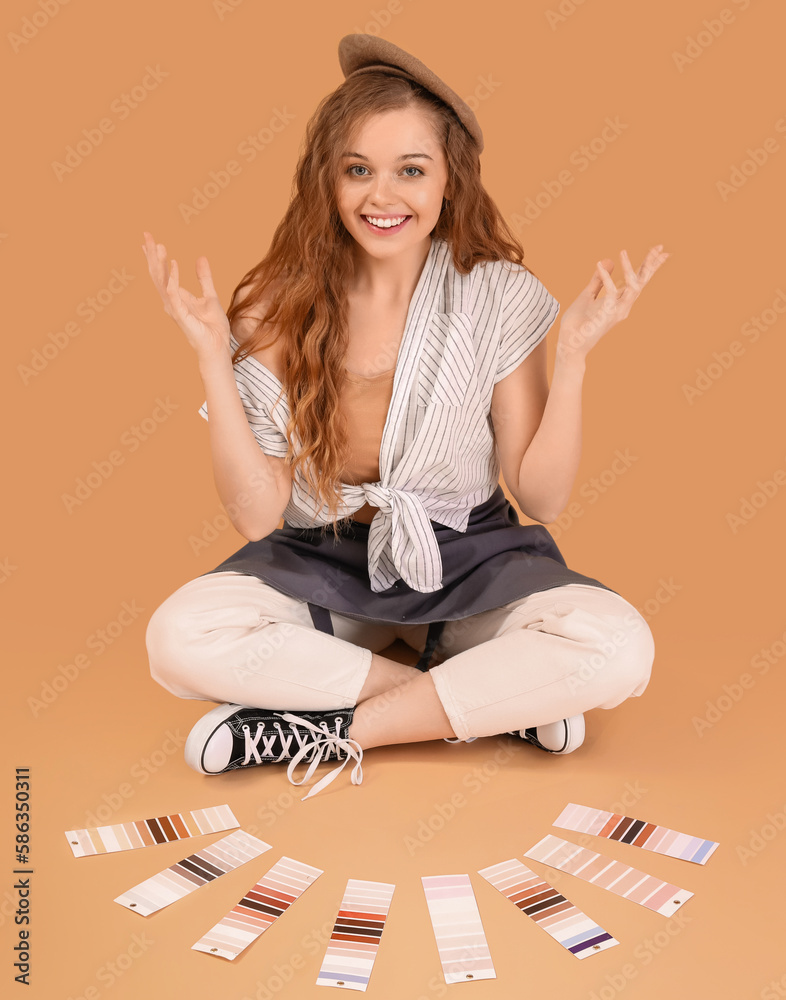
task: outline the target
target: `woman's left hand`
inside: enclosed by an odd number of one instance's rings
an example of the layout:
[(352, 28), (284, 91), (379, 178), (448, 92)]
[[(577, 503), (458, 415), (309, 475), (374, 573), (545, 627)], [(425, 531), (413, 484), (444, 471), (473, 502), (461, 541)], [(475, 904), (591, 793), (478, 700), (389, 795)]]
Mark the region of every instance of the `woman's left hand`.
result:
[[(557, 359), (584, 358), (589, 351), (611, 327), (628, 316), (634, 302), (652, 276), (668, 257), (662, 244), (652, 247), (638, 271), (634, 272), (626, 251), (620, 253), (626, 284), (621, 290), (617, 288), (610, 274), (614, 265), (609, 257), (598, 262), (596, 270), (591, 280), (562, 316), (557, 347)], [(605, 297), (597, 298), (603, 288), (607, 291)]]

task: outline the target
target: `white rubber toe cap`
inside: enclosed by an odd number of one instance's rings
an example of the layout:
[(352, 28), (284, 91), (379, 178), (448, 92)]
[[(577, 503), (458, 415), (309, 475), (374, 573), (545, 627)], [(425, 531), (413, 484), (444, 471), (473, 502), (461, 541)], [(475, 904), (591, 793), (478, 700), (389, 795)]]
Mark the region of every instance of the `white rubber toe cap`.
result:
[(538, 726), (536, 730), (537, 738), (544, 748), (554, 753), (568, 754), (582, 745), (585, 735), (584, 715), (578, 715), (554, 723)]
[(233, 738), (229, 727), (222, 723), (242, 707), (234, 704), (221, 704), (199, 719), (190, 732), (184, 748), (184, 757), (187, 764), (195, 770), (204, 774), (214, 774), (221, 773), (230, 761), (233, 748)]

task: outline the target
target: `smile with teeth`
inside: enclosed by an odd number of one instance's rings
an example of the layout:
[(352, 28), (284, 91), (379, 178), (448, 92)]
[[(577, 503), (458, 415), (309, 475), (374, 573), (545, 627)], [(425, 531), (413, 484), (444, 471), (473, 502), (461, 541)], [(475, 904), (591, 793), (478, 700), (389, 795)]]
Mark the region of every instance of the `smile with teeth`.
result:
[(384, 229), (395, 228), (404, 222), (409, 216), (405, 215), (391, 218), (380, 218), (368, 216), (362, 216), (368, 223), (378, 228)]

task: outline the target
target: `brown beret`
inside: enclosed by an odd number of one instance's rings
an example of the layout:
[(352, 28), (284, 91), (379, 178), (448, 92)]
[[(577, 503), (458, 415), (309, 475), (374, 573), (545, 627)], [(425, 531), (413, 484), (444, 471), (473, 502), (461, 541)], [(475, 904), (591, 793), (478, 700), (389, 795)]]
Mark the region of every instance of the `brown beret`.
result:
[(484, 147), (482, 131), (474, 112), (457, 94), (419, 60), (393, 43), (374, 35), (355, 33), (344, 36), (339, 42), (338, 51), (340, 65), (345, 78), (355, 74), (377, 70), (413, 80), (437, 96), (453, 109), (466, 129), (475, 141), (480, 154)]

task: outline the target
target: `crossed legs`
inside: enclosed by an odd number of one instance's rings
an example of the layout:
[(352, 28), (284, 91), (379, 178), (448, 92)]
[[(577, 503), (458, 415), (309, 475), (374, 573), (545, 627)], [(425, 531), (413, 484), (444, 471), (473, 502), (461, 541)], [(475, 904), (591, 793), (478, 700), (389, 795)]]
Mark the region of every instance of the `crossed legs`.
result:
[(465, 739), (542, 725), (598, 707), (611, 708), (646, 689), (654, 656), (654, 641), (644, 618), (621, 596), (586, 584), (554, 588), (446, 625), (430, 671), (423, 673), (379, 654), (398, 636), (418, 650), (425, 641), (427, 626), (361, 622), (333, 613), (334, 636), (315, 630), (305, 602), (286, 596), (251, 575), (223, 571), (194, 579), (177, 590), (156, 609), (148, 624), (146, 640), (153, 678), (179, 697), (211, 700), (292, 712), (354, 707), (350, 736), (364, 748), (456, 736)]

